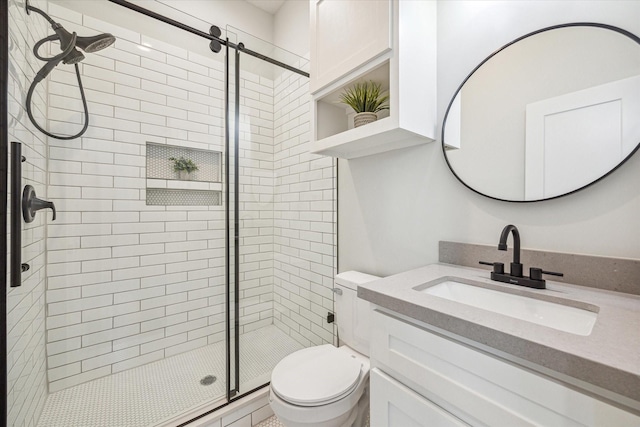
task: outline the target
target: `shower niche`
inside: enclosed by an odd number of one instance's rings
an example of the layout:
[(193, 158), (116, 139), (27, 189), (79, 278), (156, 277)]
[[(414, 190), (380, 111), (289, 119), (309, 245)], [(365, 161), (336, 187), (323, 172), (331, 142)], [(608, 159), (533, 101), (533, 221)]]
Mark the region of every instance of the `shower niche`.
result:
[(146, 205), (175, 206), (214, 206), (221, 205), (222, 201), (221, 163), (222, 153), (217, 151), (147, 142), (146, 147)]

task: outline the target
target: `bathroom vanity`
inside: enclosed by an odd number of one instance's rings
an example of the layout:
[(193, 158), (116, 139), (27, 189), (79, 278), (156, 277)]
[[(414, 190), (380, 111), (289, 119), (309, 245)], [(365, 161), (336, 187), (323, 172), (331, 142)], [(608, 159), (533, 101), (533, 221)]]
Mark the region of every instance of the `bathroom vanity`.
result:
[[(640, 426), (640, 297), (549, 281), (546, 290), (527, 289), (491, 281), (487, 271), (444, 264), (435, 264), (359, 286), (357, 295), (373, 304), (373, 333), (371, 347), (371, 426), (503, 426), (563, 425), (612, 426)], [(492, 291), (514, 299), (492, 306)], [(501, 306), (515, 306), (522, 303), (514, 312), (503, 311)], [(471, 300), (465, 293), (469, 286), (472, 293)], [(439, 288), (456, 285), (444, 291)]]

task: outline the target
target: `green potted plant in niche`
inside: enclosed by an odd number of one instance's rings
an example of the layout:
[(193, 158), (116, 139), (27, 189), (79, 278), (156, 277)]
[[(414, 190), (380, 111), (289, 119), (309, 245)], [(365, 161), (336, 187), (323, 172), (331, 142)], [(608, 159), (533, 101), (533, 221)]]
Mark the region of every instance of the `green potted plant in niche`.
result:
[(372, 81), (366, 81), (355, 84), (344, 91), (340, 96), (340, 102), (349, 106), (357, 113), (354, 117), (354, 127), (358, 127), (376, 121), (377, 119), (377, 113), (383, 110), (389, 109), (388, 101), (390, 96), (384, 95), (380, 84)]
[(191, 172), (198, 170), (197, 165), (190, 159), (186, 159), (182, 156), (179, 158), (172, 157), (168, 159), (173, 162), (174, 171), (178, 172), (179, 178), (181, 180), (191, 180)]

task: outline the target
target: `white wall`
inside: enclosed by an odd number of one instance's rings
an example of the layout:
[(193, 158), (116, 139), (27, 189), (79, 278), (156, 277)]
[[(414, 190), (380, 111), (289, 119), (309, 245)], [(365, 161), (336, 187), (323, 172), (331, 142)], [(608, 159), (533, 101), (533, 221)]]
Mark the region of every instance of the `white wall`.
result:
[[(438, 261), (438, 240), (446, 240), (495, 245), (504, 224), (513, 223), (520, 228), (523, 247), (564, 252), (640, 259), (640, 223), (637, 219), (640, 207), (640, 155), (636, 155), (622, 167), (604, 180), (578, 193), (555, 200), (530, 204), (517, 204), (494, 201), (475, 194), (458, 182), (448, 169), (443, 158), (440, 141), (427, 145), (339, 163), (339, 271), (355, 269), (375, 274), (388, 275)], [(583, 21), (604, 22), (640, 34), (640, 3), (635, 1), (566, 1), (560, 2), (520, 1), (516, 2), (460, 1), (440, 1), (438, 5), (438, 119), (441, 125), (449, 100), (462, 80), (478, 63), (496, 49), (519, 36), (543, 27), (568, 22)]]
[(309, 12), (309, 1), (305, 0), (286, 0), (274, 16), (273, 43), (277, 46), (303, 57), (307, 57), (310, 50), (309, 23), (310, 23)]
[(275, 195), (274, 222), (274, 324), (305, 346), (333, 343), (333, 325), (326, 322), (327, 311), (333, 311), (333, 278), (335, 274), (335, 207), (336, 169), (332, 158), (309, 154), (310, 129), (309, 78), (285, 71), (274, 81), (274, 161)]

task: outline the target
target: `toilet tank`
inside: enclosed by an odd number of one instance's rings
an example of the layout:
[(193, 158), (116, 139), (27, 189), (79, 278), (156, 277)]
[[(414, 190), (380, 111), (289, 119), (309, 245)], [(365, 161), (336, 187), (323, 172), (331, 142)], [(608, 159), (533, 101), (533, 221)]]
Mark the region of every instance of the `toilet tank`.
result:
[(338, 331), (338, 337), (340, 341), (340, 345), (345, 344), (357, 351), (365, 355), (369, 356), (369, 346), (371, 330), (370, 311), (370, 302), (357, 298), (357, 286), (381, 278), (379, 277), (355, 271), (349, 271), (338, 274), (335, 278), (335, 314)]

